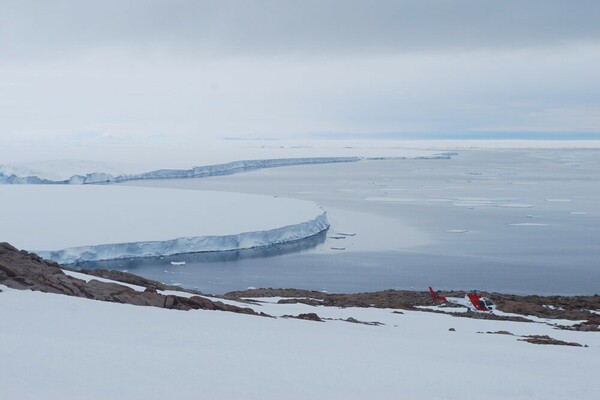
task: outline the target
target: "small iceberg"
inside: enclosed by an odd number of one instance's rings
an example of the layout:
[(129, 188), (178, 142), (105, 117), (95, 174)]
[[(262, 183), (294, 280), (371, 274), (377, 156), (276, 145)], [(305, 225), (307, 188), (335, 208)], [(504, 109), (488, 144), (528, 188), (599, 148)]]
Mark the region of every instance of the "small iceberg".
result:
[(170, 264), (174, 266), (179, 266), (184, 265), (187, 263), (184, 261), (179, 262), (175, 261), (171, 261)]
[(513, 226), (548, 226), (548, 224), (544, 223), (514, 223), (509, 225)]

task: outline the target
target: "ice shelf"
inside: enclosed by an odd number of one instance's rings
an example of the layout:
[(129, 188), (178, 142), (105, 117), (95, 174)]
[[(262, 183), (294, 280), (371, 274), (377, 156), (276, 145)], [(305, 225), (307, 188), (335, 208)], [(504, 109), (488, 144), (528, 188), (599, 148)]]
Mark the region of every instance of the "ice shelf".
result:
[[(435, 153), (437, 154), (388, 157), (359, 157), (355, 156), (343, 157), (308, 157), (244, 160), (179, 169), (160, 169), (139, 173), (117, 173), (119, 166), (103, 165), (99, 163), (80, 162), (81, 168), (77, 168), (78, 163), (66, 161), (62, 162), (50, 162), (16, 166), (10, 165), (0, 165), (0, 184), (83, 184), (114, 183), (139, 180), (200, 178), (212, 176), (226, 175), (259, 169), (312, 164), (323, 164), (357, 162), (363, 160), (403, 159), (409, 158), (416, 159), (449, 159), (456, 153)], [(91, 167), (93, 172), (89, 172)]]
[(312, 202), (278, 197), (207, 191), (130, 187), (114, 185), (0, 185), (0, 237), (20, 248), (35, 252), (41, 256), (62, 263), (112, 259), (169, 255), (185, 253), (234, 250), (260, 247), (304, 239), (326, 230), (329, 226), (325, 211)]

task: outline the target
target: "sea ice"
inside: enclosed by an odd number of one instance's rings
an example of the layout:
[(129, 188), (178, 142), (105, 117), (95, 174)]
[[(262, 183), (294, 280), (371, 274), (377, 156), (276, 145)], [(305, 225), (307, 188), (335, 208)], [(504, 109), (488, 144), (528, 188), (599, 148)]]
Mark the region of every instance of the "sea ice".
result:
[(532, 208), (536, 206), (533, 204), (527, 204), (513, 203), (510, 203), (506, 204), (498, 204), (497, 207), (510, 208)]
[(392, 202), (413, 202), (417, 200), (413, 198), (411, 198), (391, 197), (368, 197), (364, 199), (367, 201)]
[(542, 223), (514, 223), (509, 225), (513, 226), (548, 226), (548, 224)]

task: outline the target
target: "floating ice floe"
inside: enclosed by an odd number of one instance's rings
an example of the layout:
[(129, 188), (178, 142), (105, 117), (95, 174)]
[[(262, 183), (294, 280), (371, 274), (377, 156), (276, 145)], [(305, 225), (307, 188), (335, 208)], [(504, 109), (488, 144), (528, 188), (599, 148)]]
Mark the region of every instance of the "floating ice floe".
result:
[(364, 199), (367, 201), (389, 202), (413, 202), (417, 200), (413, 198), (392, 197), (368, 197)]
[(509, 225), (513, 226), (547, 226), (550, 224), (542, 223), (514, 223)]
[(536, 206), (533, 204), (513, 203), (508, 203), (506, 204), (500, 204), (496, 205), (497, 207), (510, 208), (532, 208)]

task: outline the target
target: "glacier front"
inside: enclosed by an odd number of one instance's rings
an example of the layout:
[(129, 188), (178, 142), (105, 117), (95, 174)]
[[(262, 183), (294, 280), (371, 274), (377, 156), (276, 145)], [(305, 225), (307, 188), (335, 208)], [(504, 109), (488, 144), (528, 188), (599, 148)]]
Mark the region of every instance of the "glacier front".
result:
[(276, 197), (224, 192), (130, 187), (118, 185), (0, 185), (0, 237), (21, 248), (33, 251), (43, 257), (62, 263), (112, 259), (169, 255), (185, 253), (234, 250), (260, 247), (304, 239), (328, 229), (329, 225), (325, 211), (314, 203), (308, 201)]

